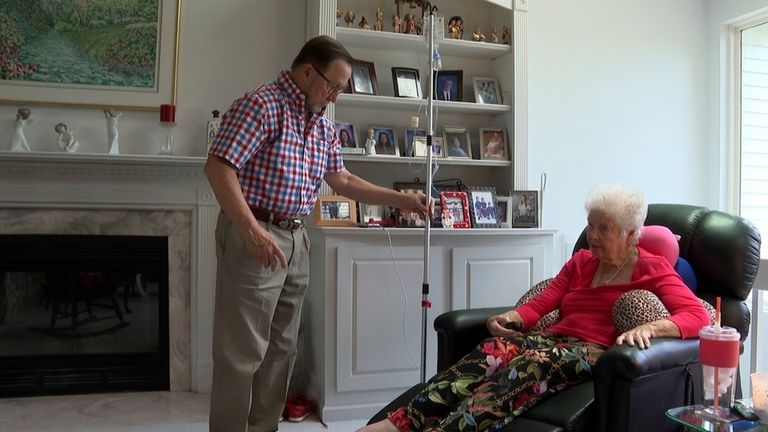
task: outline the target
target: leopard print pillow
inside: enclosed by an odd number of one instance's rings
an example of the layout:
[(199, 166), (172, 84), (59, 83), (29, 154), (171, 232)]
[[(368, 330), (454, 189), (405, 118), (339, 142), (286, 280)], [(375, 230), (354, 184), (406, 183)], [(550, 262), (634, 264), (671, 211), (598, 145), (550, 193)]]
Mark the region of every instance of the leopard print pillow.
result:
[[(532, 299), (540, 294), (549, 284), (554, 278), (548, 278), (536, 284), (519, 299), (515, 307), (517, 307), (529, 302)], [(530, 331), (541, 331), (559, 321), (559, 309), (557, 309), (544, 315), (530, 328)]]
[[(669, 312), (657, 296), (646, 290), (632, 290), (623, 294), (619, 297), (614, 305), (612, 312), (615, 325), (619, 332), (623, 333), (643, 324), (653, 321), (669, 317)], [(711, 305), (702, 299), (698, 299), (707, 311), (710, 317), (710, 321), (714, 323), (715, 315), (715, 310)]]

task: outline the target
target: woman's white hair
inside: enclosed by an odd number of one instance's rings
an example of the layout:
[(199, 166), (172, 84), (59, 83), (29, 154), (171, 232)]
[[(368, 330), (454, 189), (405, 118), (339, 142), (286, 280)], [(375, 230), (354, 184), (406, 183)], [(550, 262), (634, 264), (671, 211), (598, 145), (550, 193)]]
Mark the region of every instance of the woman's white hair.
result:
[(620, 228), (625, 234), (634, 231), (632, 241), (635, 245), (639, 239), (647, 213), (647, 204), (643, 195), (620, 185), (613, 185), (603, 184), (595, 187), (589, 194), (585, 202), (585, 208), (588, 214), (593, 211), (598, 211), (603, 213), (615, 221)]

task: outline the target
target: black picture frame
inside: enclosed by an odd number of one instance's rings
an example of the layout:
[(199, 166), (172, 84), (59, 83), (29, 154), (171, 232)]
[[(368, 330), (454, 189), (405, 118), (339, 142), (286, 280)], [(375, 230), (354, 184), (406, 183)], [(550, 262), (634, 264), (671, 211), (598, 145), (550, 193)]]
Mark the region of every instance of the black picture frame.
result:
[(422, 92), (420, 80), (419, 70), (414, 68), (398, 67), (392, 67), (392, 77), (395, 97), (413, 98), (422, 99)]
[[(435, 72), (434, 83), (434, 99), (444, 101), (463, 101), (463, 70), (441, 70)], [(450, 89), (447, 98), (445, 91)], [(450, 85), (446, 84), (450, 81)]]
[(467, 191), (469, 202), (470, 217), (473, 228), (496, 228), (500, 227), (500, 223), (498, 219), (497, 209), (498, 205), (496, 199), (496, 190), (492, 187), (469, 187)]
[(351, 65), (352, 69), (352, 75), (349, 81), (349, 88), (353, 94), (379, 95), (379, 92), (374, 63), (372, 62), (361, 60), (353, 60)]
[(535, 190), (516, 190), (511, 192), (511, 220), (509, 221), (511, 228), (535, 228), (539, 226), (539, 192)]

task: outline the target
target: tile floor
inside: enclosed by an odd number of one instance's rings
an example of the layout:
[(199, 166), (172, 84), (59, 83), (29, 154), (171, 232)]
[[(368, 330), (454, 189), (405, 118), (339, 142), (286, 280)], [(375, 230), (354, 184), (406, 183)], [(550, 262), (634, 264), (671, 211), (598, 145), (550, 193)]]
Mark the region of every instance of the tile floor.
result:
[[(205, 394), (174, 392), (144, 392), (142, 393), (128, 393), (0, 399), (0, 431), (7, 432), (189, 432), (208, 432), (207, 424), (209, 397)], [(365, 424), (367, 420), (331, 423), (325, 427), (314, 414), (301, 423), (282, 422), (279, 427), (279, 431), (294, 432), (326, 431), (337, 432), (352, 432)]]

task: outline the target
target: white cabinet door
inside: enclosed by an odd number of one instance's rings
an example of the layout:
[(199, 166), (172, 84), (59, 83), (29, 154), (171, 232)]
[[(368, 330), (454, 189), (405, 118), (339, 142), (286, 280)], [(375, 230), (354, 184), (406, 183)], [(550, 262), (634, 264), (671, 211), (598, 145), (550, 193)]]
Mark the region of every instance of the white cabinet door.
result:
[[(347, 391), (398, 388), (406, 388), (420, 380), (421, 347), (423, 247), (414, 246), (372, 247), (354, 247), (340, 246), (337, 250), (337, 365), (337, 387), (339, 391)], [(431, 267), (430, 286), (436, 287), (431, 293), (430, 298), (434, 305), (443, 305), (446, 278), (441, 267)], [(443, 309), (439, 307), (430, 309), (428, 316), (428, 373), (434, 373), (435, 336), (430, 323)], [(431, 247), (432, 260), (442, 261), (443, 249), (439, 247)]]
[(512, 306), (534, 284), (548, 276), (548, 269), (544, 270), (551, 245), (546, 245), (542, 237), (538, 242), (534, 238), (515, 246), (477, 247), (458, 247), (453, 249), (451, 264), (452, 269), (451, 290), (451, 309), (475, 308), (505, 306)]

